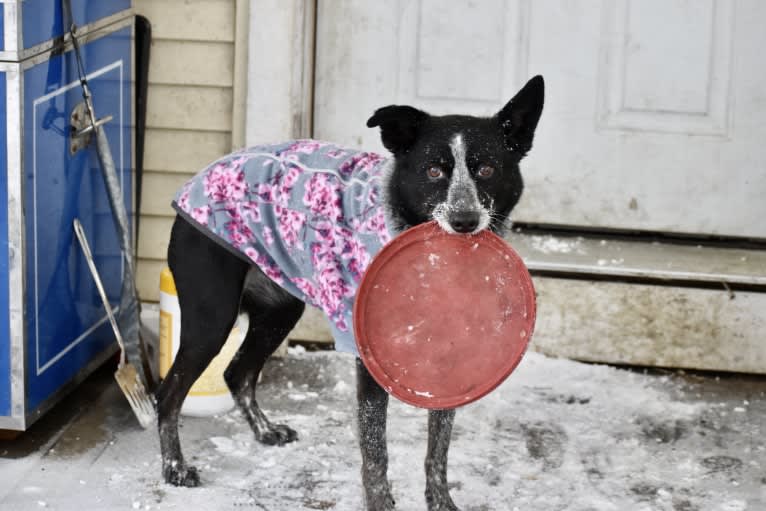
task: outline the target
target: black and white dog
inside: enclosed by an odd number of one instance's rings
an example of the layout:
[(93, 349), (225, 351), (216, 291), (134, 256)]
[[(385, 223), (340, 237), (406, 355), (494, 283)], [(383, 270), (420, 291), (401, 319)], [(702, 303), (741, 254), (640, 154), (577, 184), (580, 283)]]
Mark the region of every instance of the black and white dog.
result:
[[(533, 137), (543, 107), (544, 83), (541, 76), (533, 77), (496, 115), (486, 118), (459, 115), (433, 116), (410, 106), (388, 106), (377, 110), (367, 123), (367, 127), (380, 127), (383, 145), (392, 153), (380, 189), (389, 229), (394, 232), (435, 219), (445, 230), (458, 233), (475, 233), (485, 229), (501, 232), (510, 213), (519, 200), (524, 186), (518, 164), (531, 148)], [(240, 311), (249, 314), (249, 328), (240, 349), (225, 372), (225, 379), (237, 404), (261, 443), (278, 446), (297, 439), (294, 429), (268, 421), (256, 402), (256, 382), (265, 362), (298, 321), (306, 305), (276, 282), (280, 281), (243, 258), (237, 256), (201, 232), (187, 216), (179, 215), (173, 224), (167, 259), (175, 280), (181, 312), (180, 349), (157, 394), (164, 480), (174, 485), (197, 486), (200, 480), (196, 469), (184, 461), (178, 435), (178, 413), (190, 387), (221, 348)], [(371, 377), (364, 365), (357, 359), (358, 426), (362, 458), (362, 476), (368, 511), (394, 510), (394, 501), (387, 478), (386, 417), (388, 395)], [(429, 411), (425, 493), (429, 510), (457, 510), (447, 490), (447, 457), (455, 410)]]

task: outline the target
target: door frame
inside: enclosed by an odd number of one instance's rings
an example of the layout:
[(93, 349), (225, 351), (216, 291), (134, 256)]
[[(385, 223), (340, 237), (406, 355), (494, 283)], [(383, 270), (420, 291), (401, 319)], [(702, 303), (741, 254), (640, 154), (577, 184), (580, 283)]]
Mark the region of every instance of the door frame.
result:
[(313, 114), (314, 58), (317, 8), (315, 0), (250, 0), (249, 13), (249, 37), (247, 63), (247, 86), (244, 143), (248, 145), (299, 138), (308, 138), (312, 136)]

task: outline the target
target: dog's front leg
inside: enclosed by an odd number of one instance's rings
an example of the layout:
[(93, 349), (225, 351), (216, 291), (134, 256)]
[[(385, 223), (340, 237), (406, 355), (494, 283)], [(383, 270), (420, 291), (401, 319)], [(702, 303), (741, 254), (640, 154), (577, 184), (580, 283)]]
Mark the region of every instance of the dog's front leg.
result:
[(395, 509), (390, 487), (387, 477), (388, 460), (386, 438), (386, 428), (388, 395), (371, 376), (362, 362), (357, 357), (357, 389), (359, 436), (362, 458), (362, 479), (364, 488), (367, 511), (390, 511)]
[(457, 507), (453, 502), (448, 492), (447, 473), (447, 467), (448, 451), (455, 414), (454, 410), (429, 410), (428, 433), (428, 448), (425, 462), (426, 482), (426, 488), (425, 493), (429, 511), (458, 511)]

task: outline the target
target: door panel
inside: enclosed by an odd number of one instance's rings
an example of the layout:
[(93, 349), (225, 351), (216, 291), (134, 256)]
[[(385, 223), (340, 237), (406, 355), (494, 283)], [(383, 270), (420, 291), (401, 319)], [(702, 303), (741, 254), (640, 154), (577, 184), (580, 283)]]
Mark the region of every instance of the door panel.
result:
[(383, 151), (377, 131), (365, 128), (365, 122), (374, 109), (390, 103), (409, 103), (437, 114), (462, 112), (488, 116), (497, 111), (530, 76), (540, 73), (546, 77), (546, 104), (533, 151), (521, 167), (528, 187), (514, 215), (514, 220), (556, 225), (766, 238), (766, 149), (761, 141), (766, 117), (766, 68), (760, 64), (766, 43), (766, 3), (755, 0), (655, 0), (553, 1), (508, 0), (472, 1), (401, 0), (397, 2), (319, 1), (318, 9), (314, 135), (318, 138)]

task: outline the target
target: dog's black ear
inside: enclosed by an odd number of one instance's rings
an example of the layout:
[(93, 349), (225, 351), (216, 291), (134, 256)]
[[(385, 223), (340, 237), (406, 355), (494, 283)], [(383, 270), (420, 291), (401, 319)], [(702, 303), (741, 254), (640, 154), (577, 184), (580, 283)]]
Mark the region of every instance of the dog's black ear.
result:
[(544, 101), (544, 81), (542, 76), (538, 75), (528, 81), (526, 85), (509, 101), (497, 115), (499, 121), (504, 134), (506, 145), (509, 149), (523, 156), (531, 149), (535, 130), (542, 112)]
[(417, 136), (419, 129), (429, 114), (410, 106), (389, 105), (376, 110), (372, 117), (367, 120), (366, 127), (380, 126), (382, 143), (390, 151), (395, 155), (405, 152), (411, 147)]

